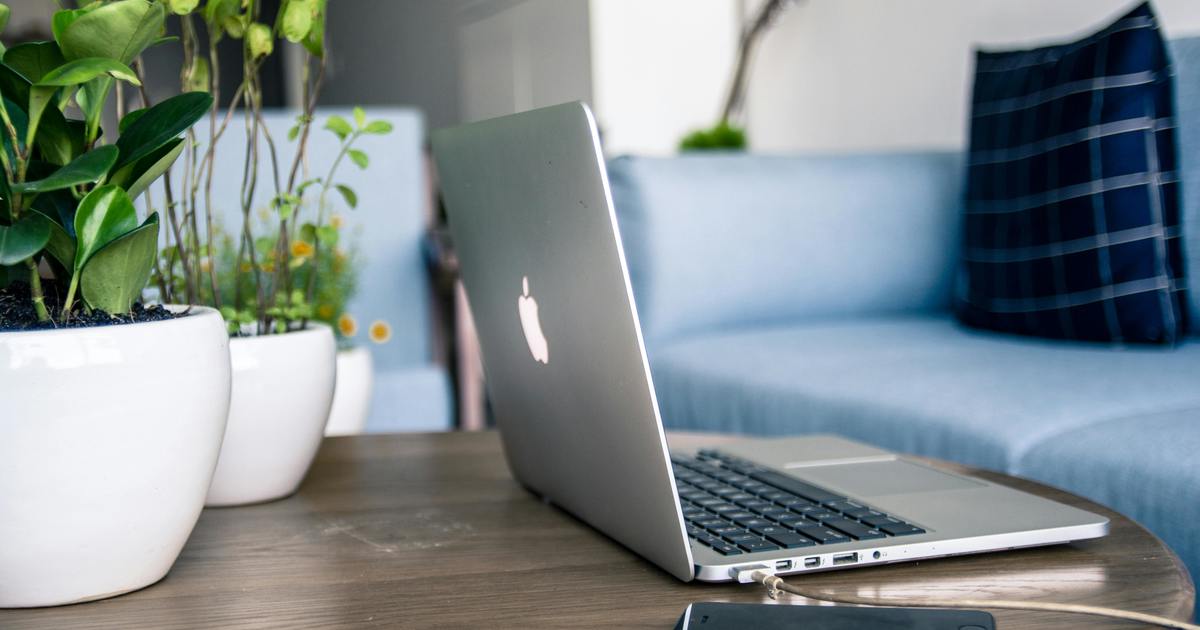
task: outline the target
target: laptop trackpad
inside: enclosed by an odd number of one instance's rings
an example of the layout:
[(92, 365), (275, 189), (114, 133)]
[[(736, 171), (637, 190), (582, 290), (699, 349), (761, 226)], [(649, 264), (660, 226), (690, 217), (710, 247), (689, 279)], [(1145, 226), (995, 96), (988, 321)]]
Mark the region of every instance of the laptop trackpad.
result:
[(806, 467), (792, 473), (805, 479), (852, 496), (869, 497), (888, 495), (968, 489), (985, 485), (959, 476), (941, 472), (925, 466), (901, 460)]

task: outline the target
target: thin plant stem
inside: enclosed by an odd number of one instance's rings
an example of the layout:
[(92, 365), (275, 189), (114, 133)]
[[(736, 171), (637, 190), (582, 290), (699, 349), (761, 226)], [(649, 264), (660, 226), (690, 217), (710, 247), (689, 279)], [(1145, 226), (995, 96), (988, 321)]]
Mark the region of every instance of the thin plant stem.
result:
[(50, 320), (50, 316), (45, 305), (45, 299), (38, 266), (31, 257), (26, 259), (25, 263), (29, 270), (29, 282), (31, 289), (32, 300), (39, 322), (45, 322)]

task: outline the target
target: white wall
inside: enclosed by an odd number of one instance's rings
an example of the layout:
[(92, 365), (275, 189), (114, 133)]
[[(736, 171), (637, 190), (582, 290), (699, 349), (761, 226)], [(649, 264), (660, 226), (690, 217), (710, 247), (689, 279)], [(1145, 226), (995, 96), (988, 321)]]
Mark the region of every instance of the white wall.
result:
[(669, 154), (675, 151), (681, 138), (690, 130), (710, 126), (716, 121), (736, 54), (739, 0), (590, 0), (590, 26), (592, 50), (593, 107), (603, 132), (606, 151), (610, 154), (630, 153), (649, 154)]
[(591, 101), (592, 91), (587, 0), (479, 0), (469, 3), (460, 11), (459, 48), (459, 85), (463, 121), (473, 121), (573, 100)]
[[(789, 9), (762, 43), (753, 70), (748, 98), (748, 133), (753, 149), (766, 151), (891, 149), (963, 146), (969, 95), (973, 45), (997, 47), (1026, 46), (1067, 40), (1094, 30), (1137, 3), (1129, 0), (806, 0)], [(1168, 37), (1200, 33), (1200, 3), (1195, 0), (1156, 0), (1154, 6)]]

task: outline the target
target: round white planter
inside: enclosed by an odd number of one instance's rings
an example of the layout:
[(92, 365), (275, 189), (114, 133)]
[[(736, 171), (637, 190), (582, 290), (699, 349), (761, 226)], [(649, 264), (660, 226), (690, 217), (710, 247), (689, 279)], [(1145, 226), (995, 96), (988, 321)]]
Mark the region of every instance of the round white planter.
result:
[(104, 598), (139, 589), (162, 579), (175, 561), (199, 517), (213, 472), (226, 423), (230, 388), (229, 340), (222, 317), (210, 308), (194, 308), (188, 316), (166, 321), (61, 330), (0, 333), (0, 607), (50, 606)]
[(288, 496), (297, 490), (320, 445), (335, 386), (336, 350), (333, 334), (327, 326), (311, 323), (308, 329), (284, 334), (234, 338), (229, 341), (233, 380), (228, 425), (206, 504), (210, 506), (233, 506), (268, 501)]
[(333, 401), (325, 431), (326, 436), (355, 435), (364, 432), (369, 413), (374, 377), (372, 356), (369, 350), (362, 346), (356, 346), (347, 350), (342, 350), (337, 353), (337, 379)]

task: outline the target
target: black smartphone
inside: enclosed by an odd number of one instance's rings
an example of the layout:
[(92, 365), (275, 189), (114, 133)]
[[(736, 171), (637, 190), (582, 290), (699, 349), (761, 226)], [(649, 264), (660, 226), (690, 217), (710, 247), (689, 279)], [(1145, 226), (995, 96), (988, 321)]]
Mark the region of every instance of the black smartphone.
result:
[(702, 602), (689, 605), (676, 625), (676, 630), (741, 630), (750, 628), (769, 630), (995, 630), (994, 619), (988, 612), (969, 610), (918, 608), (860, 607), (842, 606), (769, 604), (744, 604)]

